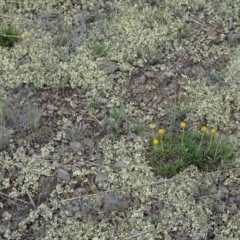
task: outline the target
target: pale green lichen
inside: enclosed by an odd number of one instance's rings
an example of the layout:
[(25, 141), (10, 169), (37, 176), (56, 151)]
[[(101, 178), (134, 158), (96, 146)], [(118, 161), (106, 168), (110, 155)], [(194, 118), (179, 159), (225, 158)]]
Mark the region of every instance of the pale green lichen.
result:
[[(190, 38), (181, 39), (181, 45), (178, 37), (178, 30), (193, 32), (202, 26), (207, 15), (210, 23), (223, 26), (223, 32), (218, 38), (223, 41), (228, 32), (229, 20), (238, 21), (238, 1), (221, 2), (180, 0), (176, 2), (166, 1), (154, 7), (142, 1), (107, 1), (108, 4), (116, 10), (106, 22), (104, 34), (95, 25), (92, 30), (95, 34), (81, 43), (72, 54), (69, 62), (59, 62), (59, 55), (67, 49), (64, 47), (58, 51), (53, 44), (56, 38), (55, 32), (42, 30), (44, 23), (39, 16), (47, 9), (49, 21), (60, 14), (73, 16), (76, 11), (71, 5), (71, 1), (42, 1), (37, 3), (29, 0), (18, 2), (19, 9), (1, 1), (0, 9), (8, 9), (7, 16), (1, 15), (1, 23), (7, 25), (10, 21), (19, 29), (27, 33), (28, 37), (25, 41), (17, 43), (11, 51), (1, 49), (0, 60), (1, 82), (0, 95), (3, 96), (4, 88), (11, 88), (22, 82), (32, 83), (39, 88), (45, 84), (56, 87), (61, 85), (66, 73), (70, 74), (70, 86), (84, 89), (86, 99), (90, 99), (94, 96), (105, 103), (108, 110), (122, 105), (121, 95), (114, 93), (121, 91), (119, 85), (127, 81), (136, 66), (140, 68), (155, 58), (171, 60), (174, 54), (171, 50), (172, 46), (167, 40), (171, 41), (177, 51), (185, 51), (193, 55), (191, 60), (198, 63), (213, 56), (217, 59), (223, 54), (230, 55), (231, 60), (223, 76), (227, 84), (219, 87), (207, 85), (204, 71), (195, 82), (186, 76), (187, 81), (182, 84), (182, 107), (188, 107), (189, 112), (188, 119), (196, 129), (204, 117), (208, 124), (217, 127), (227, 134), (239, 128), (240, 111), (239, 82), (239, 47), (229, 51), (228, 43), (209, 47), (210, 38), (206, 40), (202, 31), (195, 40)], [(0, 231), (8, 239), (21, 239), (24, 233), (31, 228), (36, 239), (56, 239), (61, 238), (84, 239), (125, 239), (144, 230), (149, 233), (140, 235), (137, 239), (169, 239), (172, 231), (186, 232), (193, 239), (206, 236), (210, 223), (219, 239), (239, 238), (239, 213), (231, 217), (227, 211), (221, 214), (221, 225), (211, 219), (213, 212), (211, 208), (212, 194), (217, 197), (217, 187), (213, 179), (227, 185), (234, 182), (240, 183), (239, 168), (235, 168), (224, 175), (219, 172), (212, 175), (202, 173), (192, 166), (175, 177), (173, 181), (158, 185), (150, 185), (157, 180), (148, 164), (145, 154), (148, 139), (140, 138), (132, 140), (123, 137), (115, 142), (105, 138), (97, 144), (103, 153), (90, 156), (92, 161), (103, 158), (103, 166), (101, 172), (109, 176), (109, 184), (102, 185), (106, 191), (111, 191), (140, 199), (140, 206), (134, 210), (130, 208), (124, 213), (104, 213), (101, 208), (102, 193), (92, 186), (94, 176), (99, 172), (93, 167), (87, 167), (81, 155), (77, 161), (82, 167), (73, 173), (73, 179), (58, 186), (51, 194), (48, 205), (41, 204), (20, 222), (18, 229), (12, 232), (9, 225)], [(50, 176), (57, 167), (70, 162), (72, 155), (70, 154), (60, 163), (52, 161), (58, 158), (54, 148), (54, 141), (66, 142), (66, 131), (74, 125), (68, 118), (62, 118), (58, 123), (62, 130), (57, 132), (52, 141), (41, 148), (38, 156), (29, 157), (24, 154), (29, 147), (25, 141), (21, 147), (10, 146), (14, 154), (11, 158), (6, 151), (0, 153), (2, 172), (8, 171), (12, 166), (16, 166), (22, 171), (13, 186), (10, 196), (20, 198), (28, 193), (34, 194), (39, 187), (40, 176)], [(150, 108), (147, 116), (130, 102), (125, 105), (127, 118), (147, 125), (152, 120), (157, 111)], [(108, 60), (117, 61), (121, 71), (115, 75), (115, 79), (104, 72), (101, 65)], [(80, 206), (76, 207), (76, 216), (71, 216), (71, 205), (75, 201), (68, 199), (77, 184), (81, 185), (79, 192), (82, 198), (76, 199)], [(162, 62), (148, 68), (154, 71), (165, 72), (166, 76), (175, 78), (175, 74), (166, 62)], [(84, 11), (94, 11), (99, 9), (102, 3), (95, 1), (81, 1)], [(151, 210), (152, 198), (163, 203), (154, 222)], [(15, 69), (15, 62), (27, 53), (31, 55), (32, 62)], [(101, 43), (106, 44), (106, 55), (96, 56), (91, 46)], [(184, 6), (192, 11), (204, 11), (195, 18), (188, 10), (181, 19), (174, 16)], [(94, 214), (84, 215), (81, 207), (84, 200), (91, 204)], [(63, 16), (63, 28), (70, 28), (73, 17)], [(9, 189), (11, 181), (8, 177), (1, 180), (1, 189)], [(159, 103), (157, 117), (165, 116), (168, 110)], [(115, 171), (112, 167), (117, 160), (123, 163), (121, 170)], [(39, 14), (36, 22), (32, 22), (34, 11)], [(203, 186), (208, 189), (207, 195), (202, 196), (203, 190)], [(186, 31), (184, 21), (192, 24)], [(239, 147), (239, 139), (233, 138), (234, 143)], [(74, 108), (76, 103), (70, 101), (70, 105)], [(90, 186), (95, 195), (88, 192)], [(6, 213), (5, 220), (12, 217)], [(78, 121), (82, 121), (82, 116), (78, 116)], [(113, 224), (118, 231), (113, 231)], [(223, 14), (216, 14), (216, 3), (217, 11)], [(146, 103), (140, 103), (143, 108)], [(235, 164), (240, 164), (237, 158)], [(72, 166), (67, 166), (69, 172)], [(146, 90), (151, 90), (149, 85)], [(62, 4), (60, 9), (58, 4)]]

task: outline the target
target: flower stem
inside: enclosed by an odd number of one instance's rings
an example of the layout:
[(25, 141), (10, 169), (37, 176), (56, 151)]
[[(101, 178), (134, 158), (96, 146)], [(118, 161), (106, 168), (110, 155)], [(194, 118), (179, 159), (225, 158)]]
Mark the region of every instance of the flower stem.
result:
[(163, 144), (162, 135), (160, 135), (161, 143), (161, 147), (162, 153), (163, 155), (163, 149), (164, 151)]
[(181, 149), (183, 147), (183, 143), (184, 133), (184, 128), (182, 133), (181, 140)]

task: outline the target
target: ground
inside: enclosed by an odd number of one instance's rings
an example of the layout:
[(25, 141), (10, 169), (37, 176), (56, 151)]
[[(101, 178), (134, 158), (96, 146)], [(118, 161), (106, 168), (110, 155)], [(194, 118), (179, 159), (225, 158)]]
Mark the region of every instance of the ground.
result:
[[(0, 1), (1, 28), (13, 27), (19, 40), (11, 47), (0, 47), (0, 94), (1, 100), (0, 121), (0, 239), (194, 239), (240, 239), (240, 187), (239, 153), (240, 137), (240, 97), (239, 93), (240, 83), (240, 6), (237, 0), (222, 1), (218, 0), (210, 1), (181, 0), (177, 1), (144, 0), (100, 1), (71, 0), (65, 1)], [(171, 178), (158, 175), (149, 164), (149, 142), (154, 133), (148, 126), (152, 123), (167, 130), (171, 127), (174, 118), (177, 127), (182, 120), (187, 123), (187, 131), (198, 131), (202, 125), (217, 129), (217, 137), (226, 139), (235, 150), (236, 156), (231, 165), (204, 173), (192, 165)]]

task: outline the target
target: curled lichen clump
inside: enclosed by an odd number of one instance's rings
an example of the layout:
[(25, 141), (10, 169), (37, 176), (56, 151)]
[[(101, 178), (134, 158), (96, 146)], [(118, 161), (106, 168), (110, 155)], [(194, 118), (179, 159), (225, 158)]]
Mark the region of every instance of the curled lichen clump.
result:
[(189, 82), (183, 86), (183, 98), (187, 100), (187, 105), (191, 114), (189, 114), (189, 119), (195, 123), (195, 127), (200, 122), (206, 122), (210, 125), (214, 125), (221, 129), (225, 129), (226, 132), (230, 132), (236, 125), (237, 121), (240, 117), (239, 110), (240, 108), (238, 103), (240, 99), (238, 92), (238, 87), (237, 89), (234, 85), (230, 85), (222, 87), (216, 92), (214, 89), (214, 86), (210, 87), (206, 86), (203, 80), (197, 80), (199, 81)]
[[(240, 97), (239, 92), (239, 35), (237, 27), (239, 22), (239, 1), (189, 1), (185, 0), (175, 1), (122, 0), (106, 1), (34, 1), (24, 0), (10, 4), (0, 0), (0, 16), (1, 26), (17, 29), (18, 33), (13, 35), (21, 39), (8, 48), (0, 47), (0, 126), (0, 213), (1, 217), (0, 237), (8, 239), (20, 239), (24, 238), (45, 239), (69, 238), (74, 239), (177, 239), (183, 236), (190, 239), (210, 238), (231, 239), (238, 237), (239, 215), (239, 159), (237, 149), (232, 156), (230, 168), (213, 168), (207, 173), (194, 162), (195, 154), (184, 167), (166, 177), (154, 164), (149, 165), (153, 155), (160, 166), (163, 160), (181, 160), (179, 151), (183, 149), (185, 154), (196, 153), (199, 148), (205, 155), (200, 160), (201, 165), (214, 160), (218, 165), (226, 152), (221, 152), (218, 143), (223, 133), (228, 142), (239, 148)], [(124, 201), (123, 211), (107, 211), (103, 199), (108, 194), (117, 196)], [(23, 103), (28, 103), (31, 111), (27, 113)], [(19, 121), (14, 121), (14, 114), (15, 110)], [(25, 86), (31, 87), (32, 91), (26, 92)], [(198, 130), (198, 135), (187, 135)], [(39, 112), (37, 104), (42, 105)], [(34, 99), (37, 105), (31, 105)], [(172, 135), (168, 136), (170, 127)], [(9, 31), (4, 35), (12, 35)]]

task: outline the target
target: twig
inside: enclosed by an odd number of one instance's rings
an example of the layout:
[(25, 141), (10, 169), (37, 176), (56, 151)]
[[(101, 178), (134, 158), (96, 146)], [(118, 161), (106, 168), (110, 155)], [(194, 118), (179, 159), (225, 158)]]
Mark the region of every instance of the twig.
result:
[(190, 20), (200, 25), (205, 26), (205, 25), (198, 21), (190, 17), (189, 18), (188, 20), (190, 21)]
[(29, 192), (27, 188), (27, 193), (30, 200), (35, 210), (36, 210), (36, 207), (33, 201), (32, 197), (31, 197)]
[(17, 201), (19, 201), (26, 204), (30, 204), (29, 203), (23, 200), (10, 196), (2, 192), (0, 192), (0, 195), (2, 195), (13, 199)]
[(230, 168), (228, 169), (218, 170), (210, 172), (208, 172), (205, 173), (206, 175), (218, 173), (230, 172), (228, 171), (233, 170), (240, 169), (240, 168)]
[(34, 21), (30, 19), (25, 18), (27, 19), (14, 16), (11, 16), (7, 14), (0, 14), (0, 16), (2, 16), (6, 18), (12, 18), (10, 19), (14, 18), (25, 22), (27, 21), (32, 22)]
[(97, 193), (86, 195), (81, 196), (67, 199), (62, 200), (65, 201), (70, 201), (86, 197), (97, 196), (95, 195), (100, 195), (104, 194), (108, 192), (121, 191), (129, 189), (138, 188), (149, 186), (161, 184), (168, 182), (172, 182), (173, 180), (173, 178), (169, 179), (161, 180), (158, 181), (145, 184), (133, 186), (132, 187), (128, 187), (116, 189), (109, 190)]
[(127, 239), (131, 239), (142, 235), (153, 231), (155, 230), (146, 230), (148, 231), (143, 231), (138, 233), (126, 238)]
[(84, 165), (89, 164), (94, 166), (98, 166), (99, 167), (104, 168), (105, 166), (91, 162), (87, 161), (84, 162), (87, 163), (82, 165)]
[(97, 121), (99, 125), (103, 126), (103, 125), (91, 112), (87, 110), (88, 114)]

